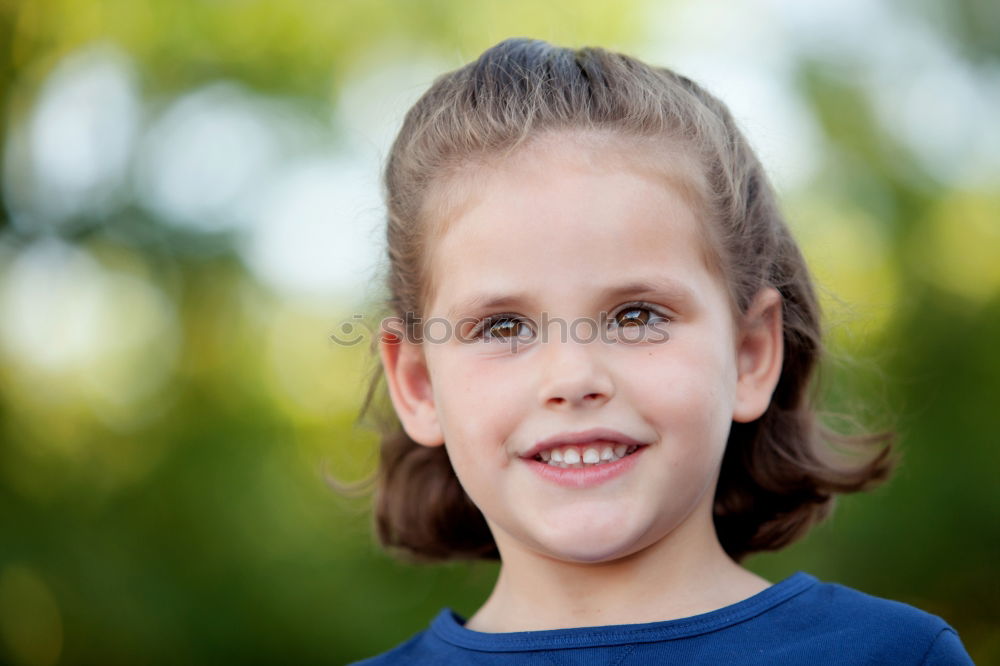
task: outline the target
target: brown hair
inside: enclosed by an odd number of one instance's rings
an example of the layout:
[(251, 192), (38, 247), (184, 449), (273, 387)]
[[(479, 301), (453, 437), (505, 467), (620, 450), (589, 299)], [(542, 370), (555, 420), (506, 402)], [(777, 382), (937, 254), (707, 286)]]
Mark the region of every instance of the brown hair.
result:
[[(436, 221), (428, 203), (433, 188), (446, 187), (461, 167), (495, 158), (550, 130), (598, 130), (626, 139), (646, 140), (654, 151), (660, 138), (672, 142), (698, 165), (700, 201), (707, 218), (713, 264), (728, 284), (734, 313), (744, 313), (760, 288), (775, 287), (783, 298), (784, 365), (770, 405), (762, 417), (751, 423), (732, 423), (714, 502), (714, 522), (721, 545), (737, 562), (751, 552), (778, 549), (794, 541), (831, 512), (836, 494), (865, 490), (887, 478), (896, 462), (890, 433), (848, 436), (836, 433), (820, 423), (815, 406), (815, 372), (822, 350), (818, 302), (807, 266), (779, 211), (775, 195), (763, 169), (724, 104), (695, 83), (665, 68), (649, 66), (628, 56), (593, 47), (570, 49), (521, 38), (505, 40), (484, 52), (476, 61), (439, 77), (409, 111), (389, 155), (385, 171), (388, 264), (386, 314), (420, 317), (429, 292), (427, 249)], [(422, 447), (407, 437), (380, 387), (381, 367), (373, 375), (360, 416), (374, 413), (382, 435), (374, 511), (376, 532), (382, 544), (416, 560), (500, 557), (483, 516), (464, 491), (452, 469), (444, 447)]]

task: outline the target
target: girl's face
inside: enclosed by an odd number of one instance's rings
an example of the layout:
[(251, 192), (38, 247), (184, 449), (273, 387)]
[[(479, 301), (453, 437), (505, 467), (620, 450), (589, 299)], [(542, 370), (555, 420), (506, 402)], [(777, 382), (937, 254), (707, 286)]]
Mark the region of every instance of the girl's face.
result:
[[(758, 300), (750, 312), (765, 312), (746, 333), (734, 326), (724, 285), (705, 264), (699, 215), (665, 176), (631, 168), (626, 155), (588, 148), (567, 134), (531, 145), (488, 172), (466, 196), (432, 247), (431, 263), (436, 287), (428, 307), (424, 343), (382, 346), (391, 395), (408, 434), (423, 445), (444, 444), (461, 485), (485, 516), (505, 560), (518, 548), (573, 562), (602, 562), (624, 557), (676, 533), (711, 530), (712, 499), (731, 421), (756, 419), (766, 407), (781, 365), (780, 305), (775, 292)], [(571, 447), (585, 460), (626, 447), (643, 446), (620, 460), (563, 469), (533, 457), (550, 440), (581, 434), (584, 441)]]

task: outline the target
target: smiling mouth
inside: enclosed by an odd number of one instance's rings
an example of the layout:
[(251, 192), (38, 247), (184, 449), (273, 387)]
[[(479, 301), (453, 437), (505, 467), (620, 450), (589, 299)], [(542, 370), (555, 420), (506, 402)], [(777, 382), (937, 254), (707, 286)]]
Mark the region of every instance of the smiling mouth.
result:
[(616, 462), (634, 453), (645, 445), (628, 445), (615, 442), (602, 442), (598, 441), (593, 443), (561, 446), (542, 451), (534, 456), (533, 460), (555, 467), (564, 468), (579, 468), (596, 467)]

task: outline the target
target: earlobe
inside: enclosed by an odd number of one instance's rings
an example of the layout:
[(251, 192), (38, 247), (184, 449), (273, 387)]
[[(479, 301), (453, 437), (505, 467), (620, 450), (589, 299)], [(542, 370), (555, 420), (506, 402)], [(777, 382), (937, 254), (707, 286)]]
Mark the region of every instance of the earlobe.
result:
[(759, 291), (747, 311), (738, 334), (737, 353), (737, 369), (738, 375), (733, 420), (739, 422), (750, 422), (762, 416), (768, 407), (781, 374), (784, 352), (782, 305), (781, 295), (776, 289), (769, 287)]
[(442, 432), (437, 417), (429, 373), (421, 346), (403, 339), (399, 336), (383, 335), (379, 343), (379, 349), (388, 388), (393, 405), (406, 433), (416, 442), (425, 446), (438, 446), (444, 443)]

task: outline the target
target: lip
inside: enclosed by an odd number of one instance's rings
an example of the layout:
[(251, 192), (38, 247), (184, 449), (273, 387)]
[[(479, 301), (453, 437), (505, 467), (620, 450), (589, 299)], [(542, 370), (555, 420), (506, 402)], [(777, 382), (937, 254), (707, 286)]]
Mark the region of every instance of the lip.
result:
[(599, 485), (625, 474), (637, 464), (638, 458), (649, 446), (641, 446), (631, 454), (612, 462), (578, 468), (563, 468), (529, 458), (525, 460), (534, 472), (547, 481), (566, 487), (581, 489)]
[[(572, 433), (562, 433), (538, 442), (519, 457), (530, 460), (543, 451), (561, 446), (593, 443), (599, 441), (632, 446), (645, 447), (646, 443), (630, 437), (616, 430), (605, 428), (594, 428)], [(627, 456), (624, 460), (632, 456)]]

